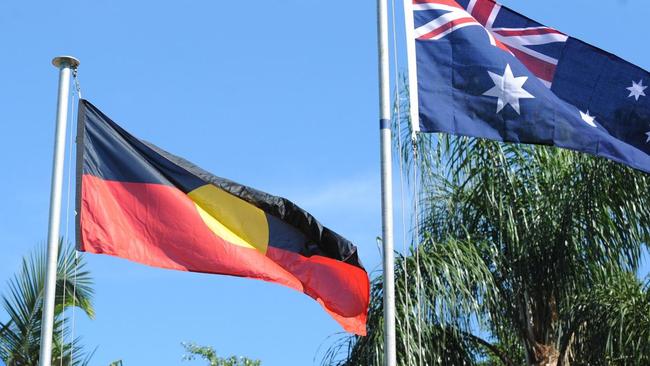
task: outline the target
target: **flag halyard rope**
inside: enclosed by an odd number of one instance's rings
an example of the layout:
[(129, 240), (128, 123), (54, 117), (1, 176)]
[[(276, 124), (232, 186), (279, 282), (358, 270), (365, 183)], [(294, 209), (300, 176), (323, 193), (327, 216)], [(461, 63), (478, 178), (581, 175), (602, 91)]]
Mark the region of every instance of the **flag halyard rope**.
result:
[[(81, 89), (76, 68), (72, 70), (75, 91), (70, 93), (71, 95), (68, 115), (70, 120), (68, 124), (69, 128), (67, 146), (68, 146), (66, 197), (64, 238), (67, 240), (72, 237), (70, 221), (71, 203), (73, 188), (72, 174), (75, 164), (73, 151), (75, 146), (74, 141), (74, 134), (76, 122), (76, 104), (81, 98)], [(66, 261), (62, 263), (63, 272), (62, 315), (61, 340), (60, 347), (60, 366), (63, 366), (64, 355), (66, 343), (66, 322), (68, 318), (65, 311), (67, 300), (68, 273), (70, 266), (73, 266), (73, 283), (72, 304), (69, 335), (70, 348), (68, 352), (72, 360), (74, 353), (75, 331), (75, 318), (76, 296), (77, 274), (77, 268), (79, 260), (79, 254), (75, 249), (75, 258), (73, 262), (67, 262), (67, 256), (62, 258)]]
[[(404, 282), (404, 290), (403, 294), (405, 303), (404, 311), (408, 312), (410, 308), (410, 298), (408, 290), (408, 276), (407, 265), (408, 247), (405, 202), (404, 165), (401, 156), (403, 149), (401, 118), (401, 108), (400, 85), (399, 72), (394, 72), (395, 93), (394, 112), (393, 120), (395, 121), (397, 128), (397, 136), (398, 150), (397, 157), (399, 169), (400, 184), (400, 188), (402, 239), (402, 262)], [(395, 0), (391, 0), (392, 47), (394, 70), (398, 68), (399, 62), (397, 46)], [(403, 341), (405, 350), (405, 365), (410, 366), (410, 323), (408, 317), (404, 316), (402, 323), (405, 327), (406, 334)]]

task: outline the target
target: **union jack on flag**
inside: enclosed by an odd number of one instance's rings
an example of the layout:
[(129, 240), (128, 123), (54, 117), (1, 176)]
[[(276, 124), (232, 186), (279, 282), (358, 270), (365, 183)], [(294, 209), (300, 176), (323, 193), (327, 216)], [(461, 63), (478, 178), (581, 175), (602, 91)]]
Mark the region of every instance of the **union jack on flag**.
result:
[(459, 29), (470, 26), (483, 27), (491, 44), (513, 54), (536, 76), (548, 87), (551, 87), (553, 78), (561, 49), (568, 37), (555, 29), (547, 27), (519, 15), (491, 0), (415, 0), (413, 10), (417, 13), (415, 17), (418, 25), (414, 32), (418, 40), (438, 40)]
[(508, 142), (552, 145), (604, 157), (650, 173), (650, 99), (646, 94), (650, 79), (650, 73), (618, 57), (537, 22), (491, 0), (410, 0), (412, 9), (405, 11), (408, 38), (409, 75), (413, 132), (441, 132)]

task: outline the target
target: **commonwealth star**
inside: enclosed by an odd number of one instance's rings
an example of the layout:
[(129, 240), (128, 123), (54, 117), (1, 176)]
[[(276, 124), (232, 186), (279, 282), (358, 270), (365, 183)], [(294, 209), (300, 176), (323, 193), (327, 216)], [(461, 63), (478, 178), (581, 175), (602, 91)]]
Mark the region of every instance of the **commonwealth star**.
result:
[(484, 95), (498, 98), (497, 105), (497, 114), (507, 105), (510, 105), (520, 115), (520, 99), (525, 99), (536, 98), (523, 88), (524, 83), (527, 81), (528, 77), (526, 76), (515, 77), (509, 64), (507, 64), (503, 75), (501, 75), (488, 71), (488, 73), (495, 85), (489, 90), (482, 94)]

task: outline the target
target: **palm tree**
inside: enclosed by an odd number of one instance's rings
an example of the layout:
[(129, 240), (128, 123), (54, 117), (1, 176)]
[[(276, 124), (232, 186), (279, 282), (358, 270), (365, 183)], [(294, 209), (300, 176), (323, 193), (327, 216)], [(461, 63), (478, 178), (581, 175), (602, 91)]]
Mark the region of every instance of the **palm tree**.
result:
[[(550, 147), (510, 144), (460, 137), (420, 135), (416, 150), (407, 143), (403, 148), (404, 164), (416, 171), (419, 184), (417, 226), (412, 234), (415, 245), (408, 256), (397, 258), (396, 270), (398, 365), (650, 365), (650, 282), (641, 283), (636, 276), (643, 246), (650, 242), (650, 179), (644, 174), (606, 160)], [(373, 281), (367, 338), (343, 338), (326, 353), (324, 364), (341, 365), (383, 365), (382, 352), (383, 323), (381, 277)]]
[[(46, 266), (46, 248), (42, 246), (35, 252), (22, 260), (22, 268), (8, 284), (8, 293), (2, 296), (3, 307), (10, 319), (0, 325), (0, 358), (8, 366), (37, 366), (39, 353), (43, 297)], [(58, 257), (52, 364), (69, 366), (84, 365), (88, 363), (91, 354), (86, 354), (79, 345), (79, 338), (69, 340), (71, 331), (70, 322), (64, 320), (64, 312), (74, 306), (79, 308), (90, 318), (94, 317), (92, 302), (93, 289), (90, 274), (85, 269), (85, 263), (82, 258), (77, 257), (72, 246), (60, 245), (61, 249)]]

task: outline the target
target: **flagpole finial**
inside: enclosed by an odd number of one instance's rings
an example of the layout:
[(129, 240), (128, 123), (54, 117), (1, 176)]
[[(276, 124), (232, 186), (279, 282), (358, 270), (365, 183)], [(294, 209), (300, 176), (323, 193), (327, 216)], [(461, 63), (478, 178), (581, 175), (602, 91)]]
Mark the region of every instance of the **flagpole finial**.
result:
[(77, 58), (71, 56), (63, 55), (65, 56), (60, 56), (56, 57), (52, 60), (52, 64), (59, 69), (66, 66), (75, 69), (79, 66), (80, 62)]

